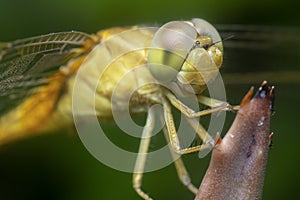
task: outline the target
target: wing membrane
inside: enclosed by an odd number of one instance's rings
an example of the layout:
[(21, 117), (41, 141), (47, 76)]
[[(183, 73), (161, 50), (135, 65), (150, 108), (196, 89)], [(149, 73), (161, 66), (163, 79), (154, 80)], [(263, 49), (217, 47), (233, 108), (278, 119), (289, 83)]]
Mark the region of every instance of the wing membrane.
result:
[(290, 44), (288, 45), (295, 44), (300, 44), (300, 39), (299, 35), (300, 33), (300, 29), (291, 27), (276, 27), (268, 26), (246, 25), (223, 25), (216, 25), (217, 29), (221, 32), (220, 33), (223, 39), (229, 36), (234, 36), (229, 40), (224, 43), (229, 48), (244, 48), (248, 49), (252, 48), (257, 50), (258, 49), (269, 49), (281, 45)]
[(47, 84), (47, 78), (55, 73), (60, 67), (68, 62), (72, 58), (79, 56), (82, 52), (77, 50), (83, 48), (84, 44), (87, 40), (92, 39), (90, 35), (80, 32), (61, 32), (19, 40), (9, 43), (1, 43), (0, 48), (0, 116), (19, 104), (38, 87), (44, 84)]
[[(217, 29), (220, 31), (222, 38), (233, 36), (233, 37), (223, 42), (224, 48), (224, 68), (222, 68), (223, 72), (230, 73), (238, 73), (242, 74), (250, 72), (251, 74), (263, 72), (268, 72), (273, 74), (271, 80), (277, 80), (274, 72), (285, 71), (295, 71), (299, 72), (300, 61), (299, 57), (300, 47), (300, 28), (294, 27), (279, 27), (251, 25), (216, 25)], [(250, 78), (244, 76), (243, 78), (256, 81), (255, 76)]]

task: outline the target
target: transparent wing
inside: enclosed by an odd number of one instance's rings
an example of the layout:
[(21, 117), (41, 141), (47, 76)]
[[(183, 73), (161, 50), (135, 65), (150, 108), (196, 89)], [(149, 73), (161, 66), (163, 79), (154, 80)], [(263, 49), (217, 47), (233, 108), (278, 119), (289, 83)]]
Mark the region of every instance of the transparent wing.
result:
[(83, 47), (83, 46), (87, 40), (92, 39), (90, 35), (80, 32), (62, 32), (60, 33), (55, 33), (19, 40), (14, 41), (10, 43), (0, 43), (0, 116), (18, 105), (38, 87), (47, 83), (47, 78), (57, 72), (59, 68), (73, 58), (83, 53), (77, 50)]
[[(222, 76), (227, 84), (256, 83), (266, 79), (272, 82), (299, 82), (300, 68), (300, 28), (294, 27), (276, 27), (268, 26), (246, 25), (215, 25), (220, 32), (223, 39), (225, 38), (224, 45), (224, 66), (222, 70), (224, 72)], [(226, 40), (229, 36), (230, 38)]]
[(279, 45), (286, 44), (295, 44), (300, 42), (300, 38), (299, 33), (300, 33), (300, 29), (295, 27), (279, 27), (251, 25), (241, 25), (227, 24), (223, 25), (215, 25), (220, 32), (223, 39), (229, 36), (233, 37), (225, 43), (227, 48), (252, 49), (267, 49), (275, 47)]

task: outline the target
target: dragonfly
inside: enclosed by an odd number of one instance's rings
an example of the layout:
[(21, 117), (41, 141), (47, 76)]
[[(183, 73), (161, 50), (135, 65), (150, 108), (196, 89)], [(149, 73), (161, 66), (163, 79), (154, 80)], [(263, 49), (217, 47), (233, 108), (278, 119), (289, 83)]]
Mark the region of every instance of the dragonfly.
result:
[[(238, 110), (238, 106), (232, 106), (226, 102), (201, 95), (208, 84), (216, 78), (223, 63), (223, 40), (216, 28), (206, 21), (201, 19), (193, 19), (189, 21), (175, 21), (169, 22), (160, 27), (118, 27), (102, 30), (95, 34), (89, 34), (75, 31), (55, 33), (7, 42), (0, 43), (0, 143), (5, 144), (19, 139), (69, 126), (74, 123), (73, 109), (72, 105), (73, 101), (90, 102), (90, 96), (84, 96), (77, 89), (85, 89), (95, 92), (93, 99), (96, 116), (100, 119), (111, 118), (114, 113), (121, 113), (129, 109), (130, 113), (148, 112), (146, 123), (141, 135), (141, 141), (133, 175), (133, 186), (136, 192), (144, 199), (152, 199), (142, 188), (143, 173), (145, 166), (155, 120), (157, 116), (151, 106), (159, 104), (162, 108), (161, 119), (164, 123), (163, 131), (170, 146), (179, 178), (190, 191), (196, 193), (197, 189), (191, 182), (189, 175), (179, 155), (212, 149), (217, 138), (204, 129), (197, 119), (198, 117), (222, 111), (228, 111)], [(182, 147), (176, 131), (172, 110), (173, 106), (185, 116), (198, 137), (203, 141), (201, 145)], [(182, 96), (187, 98), (196, 97), (197, 102), (210, 107), (204, 110), (194, 110), (182, 102), (178, 96)], [(276, 44), (276, 36), (273, 40), (267, 39), (252, 44), (255, 48)], [(249, 45), (249, 38), (245, 35), (233, 40), (241, 48), (245, 48), (245, 42)], [(235, 28), (225, 31), (225, 38), (237, 32)], [(79, 114), (85, 115), (86, 110), (79, 110)], [(74, 89), (75, 85), (84, 86)], [(260, 39), (265, 39), (264, 33)]]

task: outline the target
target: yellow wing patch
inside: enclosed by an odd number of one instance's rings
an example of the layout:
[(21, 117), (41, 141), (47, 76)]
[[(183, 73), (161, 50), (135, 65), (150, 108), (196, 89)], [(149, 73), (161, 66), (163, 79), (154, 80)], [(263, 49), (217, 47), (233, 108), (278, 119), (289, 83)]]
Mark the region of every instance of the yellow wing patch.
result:
[(53, 76), (49, 78), (49, 84), (45, 86), (38, 88), (36, 92), (27, 99), (15, 109), (8, 113), (0, 119), (0, 143), (3, 143), (20, 138), (28, 134), (33, 134), (37, 133), (43, 129), (43, 124), (50, 118), (58, 99), (65, 82), (66, 76), (61, 73), (58, 73)]

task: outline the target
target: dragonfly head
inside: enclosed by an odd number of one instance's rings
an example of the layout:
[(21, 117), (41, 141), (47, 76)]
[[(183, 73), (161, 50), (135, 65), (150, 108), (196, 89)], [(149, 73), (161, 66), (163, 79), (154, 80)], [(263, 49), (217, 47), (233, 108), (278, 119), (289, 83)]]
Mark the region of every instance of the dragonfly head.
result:
[(223, 60), (223, 49), (221, 37), (215, 28), (210, 24), (204, 20), (200, 19), (194, 19), (190, 21), (173, 21), (166, 24), (157, 30), (154, 36), (148, 52), (148, 65), (151, 72), (155, 79), (162, 82), (175, 83), (183, 90), (194, 90), (189, 92), (200, 93), (205, 87), (208, 82), (216, 77)]

